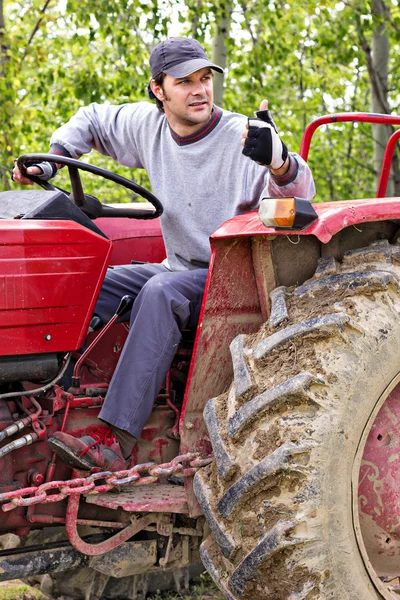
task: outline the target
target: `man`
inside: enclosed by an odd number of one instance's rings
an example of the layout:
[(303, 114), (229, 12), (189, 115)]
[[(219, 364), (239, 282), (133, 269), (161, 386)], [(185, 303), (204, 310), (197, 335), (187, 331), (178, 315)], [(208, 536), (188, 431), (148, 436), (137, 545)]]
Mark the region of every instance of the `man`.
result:
[[(78, 439), (64, 433), (57, 433), (48, 441), (53, 450), (72, 466), (83, 469), (95, 466), (109, 470), (123, 469), (148, 418), (181, 339), (180, 329), (197, 324), (205, 284), (210, 253), (209, 236), (227, 219), (257, 207), (261, 196), (298, 196), (311, 200), (314, 194), (313, 178), (307, 166), (298, 155), (290, 154), (278, 135), (264, 100), (257, 114), (261, 120), (252, 119), (249, 128), (244, 116), (221, 110), (213, 104), (213, 71), (223, 72), (222, 68), (210, 62), (200, 44), (190, 38), (171, 38), (158, 45), (151, 53), (150, 62), (152, 76), (148, 92), (158, 106), (145, 102), (117, 106), (93, 104), (80, 110), (70, 121), (55, 132), (51, 140), (51, 152), (76, 158), (95, 149), (126, 166), (146, 169), (155, 195), (160, 199), (164, 207), (161, 223), (167, 254), (164, 264), (130, 265), (109, 269), (94, 312), (105, 322), (113, 315), (123, 295), (128, 294), (136, 298), (130, 316), (130, 331), (99, 415), (115, 434), (118, 441), (110, 447), (88, 436)], [(47, 180), (56, 173), (57, 167), (49, 162), (26, 170)], [(19, 183), (32, 184), (15, 166), (12, 178)]]

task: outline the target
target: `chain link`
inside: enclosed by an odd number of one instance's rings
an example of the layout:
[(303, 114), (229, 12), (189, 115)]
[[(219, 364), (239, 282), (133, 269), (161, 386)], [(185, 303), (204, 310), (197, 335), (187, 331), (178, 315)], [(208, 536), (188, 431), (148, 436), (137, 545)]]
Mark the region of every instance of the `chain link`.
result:
[[(36, 487), (34, 486), (11, 491), (0, 494), (0, 502), (7, 502), (0, 507), (5, 513), (18, 507), (25, 507), (37, 504), (45, 504), (59, 502), (72, 495), (81, 494), (96, 494), (105, 493), (116, 487), (120, 487), (128, 485), (147, 485), (158, 482), (160, 477), (175, 475), (181, 477), (190, 477), (201, 468), (211, 463), (213, 459), (212, 455), (205, 457), (197, 453), (188, 453), (176, 457), (170, 462), (158, 465), (154, 463), (145, 463), (136, 465), (130, 469), (114, 472), (98, 472), (85, 477), (81, 477), (65, 481), (59, 481), (47, 482)], [(49, 494), (47, 492), (59, 492)], [(97, 483), (101, 481), (105, 483)]]

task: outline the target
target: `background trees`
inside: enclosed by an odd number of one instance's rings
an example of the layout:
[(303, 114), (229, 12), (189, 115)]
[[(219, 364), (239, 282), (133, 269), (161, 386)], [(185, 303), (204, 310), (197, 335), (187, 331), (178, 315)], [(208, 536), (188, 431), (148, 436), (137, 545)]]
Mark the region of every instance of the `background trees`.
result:
[[(216, 95), (224, 108), (251, 115), (263, 98), (268, 98), (271, 110), (290, 150), (297, 150), (306, 124), (317, 116), (328, 112), (359, 111), (398, 112), (400, 97), (398, 93), (400, 21), (399, 0), (356, 0), (338, 1), (250, 0), (114, 0), (0, 0), (0, 190), (12, 186), (7, 172), (15, 156), (30, 151), (47, 151), (49, 138), (53, 130), (83, 105), (93, 101), (118, 103), (145, 99), (149, 72), (147, 62), (150, 49), (168, 34), (195, 35), (219, 64), (227, 64), (225, 83), (216, 80)], [(337, 124), (316, 134), (309, 159), (317, 182), (318, 199), (325, 201), (374, 195), (377, 164), (388, 133), (366, 125)], [(145, 173), (125, 170), (97, 154), (87, 159), (146, 183)], [(104, 182), (99, 193), (98, 181), (91, 186), (104, 201), (123, 201), (124, 197)], [(395, 163), (392, 193), (400, 196), (398, 169)]]

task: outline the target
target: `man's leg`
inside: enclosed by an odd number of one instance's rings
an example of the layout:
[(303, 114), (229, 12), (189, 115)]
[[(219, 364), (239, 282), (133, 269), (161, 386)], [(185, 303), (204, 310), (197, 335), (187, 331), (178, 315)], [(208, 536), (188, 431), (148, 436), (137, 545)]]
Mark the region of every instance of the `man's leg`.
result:
[[(140, 291), (150, 278), (159, 273), (169, 272), (163, 264), (136, 264), (113, 267), (108, 269), (98, 298), (94, 312), (102, 321), (104, 324), (109, 321), (114, 314), (123, 296), (128, 295), (135, 299)], [(128, 312), (122, 319), (128, 321), (130, 316)]]
[[(85, 436), (81, 438), (76, 438), (63, 432), (56, 432), (49, 440), (50, 447), (66, 462), (72, 466), (82, 469), (89, 469), (95, 465), (108, 470), (120, 470), (126, 468), (125, 459), (129, 457), (136, 441), (134, 437), (122, 429), (110, 426), (116, 435), (118, 443), (109, 438), (106, 446), (98, 439), (91, 436)], [(122, 297), (127, 294), (135, 299), (142, 288), (150, 278), (158, 274), (167, 272), (167, 268), (160, 264), (146, 264), (142, 265), (129, 265), (108, 269), (94, 312), (105, 324), (114, 315)], [(128, 320), (130, 314), (126, 314), (121, 320)]]
[(169, 369), (181, 338), (180, 328), (197, 324), (208, 269), (197, 269), (189, 271), (160, 273), (149, 279), (137, 296), (131, 314), (131, 327), (99, 415), (102, 420), (138, 438), (150, 415), (154, 402)]
[[(99, 445), (88, 452), (87, 463), (113, 470), (124, 468), (116, 458), (121, 450), (125, 459), (129, 457), (134, 445), (150, 415), (154, 402), (167, 373), (181, 338), (180, 328), (195, 326), (199, 315), (207, 273), (206, 269), (178, 272), (171, 272), (161, 265), (138, 265), (111, 269), (103, 286), (95, 312), (105, 322), (114, 314), (122, 295), (129, 294), (136, 298), (131, 314), (129, 333), (112, 379), (99, 418), (107, 423), (116, 434), (120, 445), (111, 454), (109, 449), (102, 450)], [(67, 462), (78, 468), (84, 468), (82, 454), (86, 453), (89, 440), (76, 439), (66, 434), (56, 433), (49, 441), (52, 448)]]

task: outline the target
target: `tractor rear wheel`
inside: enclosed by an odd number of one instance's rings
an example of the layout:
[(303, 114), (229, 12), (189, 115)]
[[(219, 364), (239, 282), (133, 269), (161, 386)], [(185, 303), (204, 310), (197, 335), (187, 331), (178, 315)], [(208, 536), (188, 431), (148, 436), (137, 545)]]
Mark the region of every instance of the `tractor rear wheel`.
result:
[(292, 600), (395, 600), (400, 589), (400, 513), (398, 503), (400, 488), (400, 301), (400, 246), (379, 240), (368, 247), (347, 252), (340, 265), (334, 258), (321, 259), (313, 279), (295, 288), (278, 288), (271, 293), (271, 317), (256, 335), (240, 335), (230, 344), (235, 378), (230, 391), (208, 402), (204, 414), (216, 461), (195, 475), (195, 491), (213, 534), (202, 544), (201, 555), (204, 564), (227, 599)]

